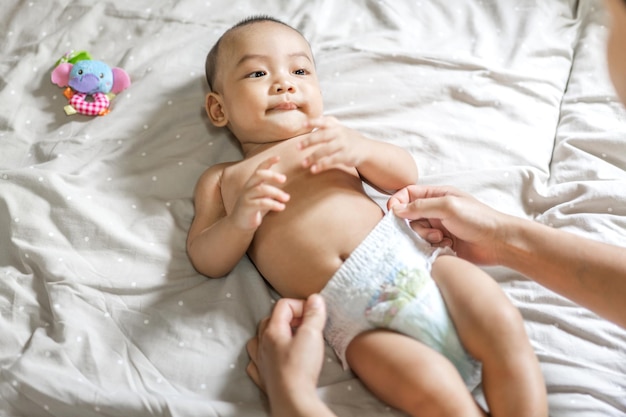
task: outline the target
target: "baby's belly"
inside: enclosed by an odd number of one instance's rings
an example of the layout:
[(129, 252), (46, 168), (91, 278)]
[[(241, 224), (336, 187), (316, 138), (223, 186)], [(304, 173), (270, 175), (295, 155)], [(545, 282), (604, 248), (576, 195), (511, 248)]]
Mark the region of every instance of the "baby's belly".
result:
[(329, 280), (351, 253), (365, 238), (383, 216), (381, 208), (373, 201), (362, 194), (343, 193), (317, 203), (314, 209), (306, 210), (302, 208), (292, 207), (290, 211), (271, 216), (266, 216), (263, 226), (257, 233), (249, 254), (259, 271), (281, 296), (286, 297), (304, 298), (313, 293), (321, 291)]

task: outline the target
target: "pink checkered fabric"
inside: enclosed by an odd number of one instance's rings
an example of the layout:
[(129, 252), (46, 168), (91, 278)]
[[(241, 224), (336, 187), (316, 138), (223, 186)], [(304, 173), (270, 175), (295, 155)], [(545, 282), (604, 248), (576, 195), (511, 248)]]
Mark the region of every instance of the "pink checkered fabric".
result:
[(69, 102), (74, 107), (78, 113), (93, 116), (101, 115), (105, 114), (110, 104), (108, 97), (102, 93), (96, 93), (92, 95), (94, 101), (86, 101), (87, 94), (83, 93), (74, 93)]

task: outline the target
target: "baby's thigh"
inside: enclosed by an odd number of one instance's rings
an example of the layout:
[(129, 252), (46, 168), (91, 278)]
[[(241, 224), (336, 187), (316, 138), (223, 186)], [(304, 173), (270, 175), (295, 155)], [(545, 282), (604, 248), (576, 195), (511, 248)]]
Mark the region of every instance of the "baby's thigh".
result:
[(513, 352), (519, 349), (520, 344), (528, 344), (521, 314), (514, 306), (495, 280), (478, 267), (457, 257), (447, 256), (440, 256), (433, 264), (432, 275), (440, 290), (463, 345), (471, 355), (481, 361), (491, 360), (496, 355)]
[(430, 416), (445, 415), (482, 415), (455, 368), (444, 356), (416, 340), (401, 334), (386, 330), (378, 329), (362, 333), (353, 339), (348, 346), (346, 353), (348, 364), (366, 386), (382, 401), (413, 416), (420, 415)]

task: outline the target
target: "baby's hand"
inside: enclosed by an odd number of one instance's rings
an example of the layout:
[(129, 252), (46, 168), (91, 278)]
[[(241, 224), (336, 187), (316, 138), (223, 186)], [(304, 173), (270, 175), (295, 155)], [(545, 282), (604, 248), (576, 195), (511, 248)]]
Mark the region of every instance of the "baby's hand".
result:
[(357, 132), (342, 125), (333, 117), (323, 117), (318, 119), (310, 120), (306, 126), (316, 130), (306, 136), (299, 144), (299, 149), (303, 150), (311, 146), (320, 145), (313, 153), (303, 160), (303, 168), (309, 168), (312, 173), (317, 173), (340, 166), (349, 167), (358, 167), (362, 160), (361, 156), (360, 147), (361, 141), (367, 140)]
[(259, 227), (264, 216), (271, 211), (281, 211), (285, 209), (286, 202), (290, 199), (290, 195), (277, 186), (285, 183), (286, 179), (285, 175), (271, 169), (280, 159), (277, 155), (264, 161), (260, 164), (244, 186), (243, 190), (236, 203), (232, 214), (237, 224), (244, 229), (255, 229)]

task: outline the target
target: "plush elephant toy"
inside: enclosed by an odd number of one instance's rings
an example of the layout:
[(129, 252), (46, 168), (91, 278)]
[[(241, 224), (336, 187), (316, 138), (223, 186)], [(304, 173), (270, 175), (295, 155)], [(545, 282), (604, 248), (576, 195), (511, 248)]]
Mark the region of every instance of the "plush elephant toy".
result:
[(123, 69), (113, 68), (102, 62), (89, 59), (85, 59), (74, 62), (70, 59), (62, 59), (52, 72), (51, 81), (61, 87), (67, 87), (64, 91), (65, 97), (69, 100), (69, 104), (64, 109), (67, 115), (79, 113), (92, 116), (103, 115), (109, 113), (110, 100), (117, 94), (130, 86), (130, 77)]

